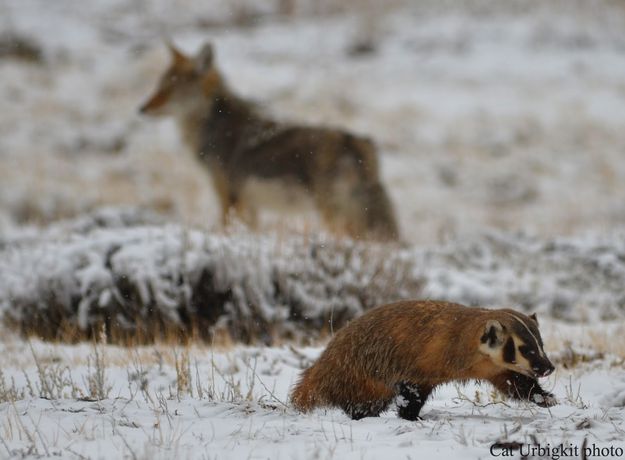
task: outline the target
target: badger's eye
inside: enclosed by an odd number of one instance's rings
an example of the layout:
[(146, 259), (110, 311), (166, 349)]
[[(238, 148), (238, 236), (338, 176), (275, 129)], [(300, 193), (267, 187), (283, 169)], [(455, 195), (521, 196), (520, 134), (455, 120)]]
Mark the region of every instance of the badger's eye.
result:
[(518, 347), (519, 349), (519, 351), (523, 356), (528, 357), (536, 354), (535, 350), (531, 349), (529, 346), (525, 345), (522, 345)]

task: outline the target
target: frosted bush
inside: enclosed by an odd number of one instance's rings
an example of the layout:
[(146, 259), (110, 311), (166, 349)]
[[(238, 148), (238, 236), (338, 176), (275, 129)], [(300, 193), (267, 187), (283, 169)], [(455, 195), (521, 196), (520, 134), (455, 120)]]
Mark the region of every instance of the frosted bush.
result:
[(4, 322), (48, 338), (84, 338), (103, 325), (111, 338), (118, 334), (146, 341), (170, 331), (187, 336), (193, 332), (210, 341), (216, 331), (223, 331), (237, 341), (270, 343), (279, 338), (311, 338), (333, 331), (375, 305), (403, 298), (433, 298), (489, 307), (507, 306), (576, 321), (597, 317), (605, 319), (622, 317), (625, 303), (621, 287), (625, 285), (625, 240), (622, 235), (546, 240), (519, 235), (487, 233), (465, 241), (451, 241), (436, 247), (406, 247), (340, 240), (321, 235), (261, 235), (238, 229), (230, 233), (207, 233), (178, 226), (159, 224), (150, 219), (122, 218), (110, 210), (97, 218), (86, 216), (41, 230), (0, 238), (0, 314)]
[(421, 284), (419, 278), (413, 278), (411, 264), (386, 248), (346, 240), (338, 241), (326, 238), (262, 236), (243, 231), (230, 234), (210, 234), (171, 225), (113, 226), (85, 226), (62, 237), (52, 228), (36, 237), (30, 236), (28, 245), (15, 240), (5, 246), (0, 264), (0, 308), (5, 321), (19, 325), (23, 331), (53, 337), (67, 329), (77, 329), (80, 335), (89, 335), (94, 326), (104, 324), (108, 332), (125, 331), (138, 337), (151, 338), (155, 332), (170, 328), (188, 333), (194, 330), (209, 339), (215, 327), (225, 329), (235, 340), (271, 342), (277, 336), (314, 336), (325, 330), (332, 330), (376, 304), (418, 294)]

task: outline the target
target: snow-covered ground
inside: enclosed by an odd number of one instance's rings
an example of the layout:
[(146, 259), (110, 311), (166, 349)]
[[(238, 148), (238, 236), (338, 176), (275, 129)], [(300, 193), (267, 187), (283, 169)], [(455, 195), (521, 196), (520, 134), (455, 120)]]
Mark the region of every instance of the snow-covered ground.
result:
[[(385, 262), (399, 260), (406, 264), (401, 279), (414, 277), (423, 295), (493, 306), (509, 305), (538, 311), (546, 350), (558, 370), (541, 384), (557, 396), (560, 404), (548, 409), (502, 400), (487, 384), (440, 387), (423, 411), (423, 421), (409, 422), (397, 418), (392, 410), (381, 417), (352, 421), (338, 410), (318, 410), (311, 414), (299, 414), (289, 405), (288, 394), (299, 373), (321, 352), (323, 341), (306, 348), (274, 336), (274, 346), (245, 347), (196, 341), (188, 345), (115, 346), (103, 344), (104, 330), (92, 342), (70, 345), (27, 340), (6, 328), (0, 330), (0, 458), (55, 456), (66, 458), (420, 458), (488, 458), (502, 447), (522, 444), (524, 451), (563, 444), (566, 449), (606, 449), (625, 449), (625, 327), (622, 318), (623, 237), (557, 239), (549, 241), (492, 232), (477, 239), (434, 247), (386, 248)], [(55, 299), (54, 307), (69, 299), (63, 316), (80, 327), (97, 325), (97, 317), (110, 315), (108, 300), (121, 298), (116, 281), (124, 277), (147, 296), (126, 319), (141, 322), (142, 304), (175, 320), (194, 289), (194, 275), (208, 268), (220, 276), (219, 283), (203, 289), (225, 289), (239, 293), (222, 312), (221, 324), (271, 323), (278, 335), (295, 330), (308, 339), (316, 338), (333, 311), (344, 320), (360, 313), (382, 288), (372, 276), (366, 250), (348, 242), (333, 248), (331, 238), (323, 242), (240, 233), (218, 235), (150, 223), (154, 216), (123, 215), (110, 211), (51, 226), (48, 230), (9, 234), (0, 244), (0, 303), (2, 318), (46, 318), (47, 298)], [(260, 310), (245, 310), (251, 299), (261, 301)], [(307, 322), (293, 315), (294, 308), (306, 310)], [(275, 280), (289, 281), (277, 291)], [(310, 256), (313, 244), (322, 255)]]
[[(4, 103), (0, 116), (0, 221), (5, 226), (70, 216), (102, 205), (142, 204), (188, 224), (213, 227), (218, 213), (210, 183), (181, 142), (173, 122), (140, 118), (136, 109), (153, 88), (168, 59), (163, 39), (170, 38), (190, 53), (208, 39), (215, 42), (218, 62), (233, 87), (282, 119), (341, 126), (371, 136), (380, 146), (384, 179), (395, 202), (405, 240), (428, 243), (451, 234), (465, 235), (490, 227), (511, 230), (521, 228), (547, 235), (568, 234), (587, 229), (601, 230), (625, 223), (625, 163), (621, 161), (625, 143), (625, 58), (625, 9), (621, 2), (606, 0), (440, 2), (436, 0), (377, 2), (369, 0), (280, 1), (135, 1), (23, 0), (0, 4), (0, 29), (32, 38), (41, 48), (44, 61), (39, 64), (0, 57), (0, 94)], [(374, 45), (372, 54), (354, 54), (349, 51), (367, 40)], [(280, 14), (279, 4), (296, 6), (292, 14)]]
[[(337, 409), (319, 410), (302, 416), (289, 407), (288, 392), (301, 370), (317, 356), (321, 348), (295, 348), (291, 346), (272, 348), (227, 348), (155, 346), (129, 349), (90, 344), (71, 346), (34, 342), (27, 344), (9, 335), (0, 345), (0, 410), (2, 417), (0, 424), (0, 456), (20, 457), (59, 456), (66, 458), (167, 458), (230, 459), (251, 458), (292, 459), (314, 458), (359, 459), (394, 458), (491, 458), (490, 447), (496, 443), (522, 443), (525, 450), (535, 446), (581, 447), (585, 438), (588, 448), (625, 449), (625, 383), (623, 330), (607, 324), (581, 328), (544, 320), (543, 331), (548, 352), (559, 369), (542, 383), (559, 399), (559, 404), (549, 409), (501, 400), (488, 385), (445, 386), (438, 390), (424, 408), (421, 421), (410, 422), (397, 418), (393, 409), (376, 418), (353, 421)], [(622, 338), (606, 346), (598, 337), (607, 331)], [(560, 334), (573, 338), (569, 345)]]
[[(219, 274), (212, 287), (231, 294), (221, 322), (248, 319), (250, 339), (269, 324), (289, 324), (316, 346), (304, 349), (276, 334), (273, 347), (211, 347), (204, 343), (123, 347), (85, 343), (74, 345), (27, 341), (8, 328), (0, 329), (0, 458), (310, 458), (492, 458), (491, 445), (556, 446), (625, 449), (625, 200), (625, 3), (614, 0), (468, 0), (463, 2), (434, 0), (273, 0), (134, 0), (11, 0), (0, 3), (0, 315), (14, 322), (61, 312), (69, 323), (84, 328), (127, 305), (118, 280), (128, 281), (148, 309), (176, 321), (194, 308), (193, 295), (203, 272)], [(336, 125), (372, 137), (379, 146), (383, 177), (396, 206), (405, 244), (386, 248), (334, 241), (301, 222), (270, 223), (259, 233), (215, 231), (218, 209), (208, 176), (184, 147), (171, 120), (140, 119), (136, 109), (150, 92), (167, 61), (165, 38), (192, 53), (207, 39), (215, 43), (218, 61), (232, 87), (280, 119)], [(558, 370), (544, 382), (561, 403), (549, 410), (500, 400), (487, 385), (447, 386), (435, 393), (418, 423), (399, 420), (393, 413), (354, 422), (335, 409), (299, 415), (288, 404), (288, 391), (300, 370), (319, 354), (328, 320), (347, 320), (381, 299), (408, 294), (489, 306), (511, 306), (539, 313), (546, 347)], [(15, 36), (33, 45), (35, 52), (19, 54), (9, 46)], [(307, 324), (292, 321), (294, 305)], [(596, 449), (588, 458), (609, 457)], [(292, 225), (305, 232), (288, 234)]]

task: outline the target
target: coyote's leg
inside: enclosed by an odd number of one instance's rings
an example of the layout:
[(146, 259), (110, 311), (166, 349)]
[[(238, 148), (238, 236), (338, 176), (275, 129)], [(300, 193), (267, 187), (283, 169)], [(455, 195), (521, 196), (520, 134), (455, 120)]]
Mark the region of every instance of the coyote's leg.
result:
[(236, 214), (237, 218), (250, 227), (253, 228), (257, 227), (257, 216), (256, 209), (242, 198), (240, 194), (235, 194), (237, 195), (231, 196), (231, 208)]
[(360, 232), (364, 232), (371, 237), (383, 240), (395, 240), (399, 238), (399, 231), (393, 206), (383, 185), (379, 182), (359, 184), (353, 191), (353, 199), (357, 207), (358, 218), (353, 220), (363, 228), (356, 228), (355, 231)]
[(232, 223), (233, 216), (251, 227), (256, 227), (256, 214), (254, 209), (246, 205), (241, 197), (242, 189), (242, 184), (238, 181), (233, 181), (231, 177), (220, 166), (214, 165), (211, 168), (214, 187), (221, 209), (221, 224), (225, 227)]
[(314, 192), (314, 199), (316, 207), (327, 229), (336, 234), (344, 234), (349, 233), (347, 230), (347, 214), (343, 209), (341, 196), (342, 194), (336, 191), (332, 184), (327, 183), (317, 186)]
[(346, 233), (355, 239), (366, 238), (372, 238), (382, 240), (395, 240), (399, 238), (399, 233), (393, 207), (383, 186), (378, 182), (371, 184), (345, 180), (341, 175), (337, 174), (332, 182), (318, 186), (315, 196), (315, 202), (320, 213), (327, 226), (335, 232)]
[(221, 209), (221, 222), (224, 227), (229, 223), (230, 208), (233, 206), (233, 199), (231, 191), (231, 183), (225, 171), (218, 165), (212, 164), (210, 167), (213, 184)]

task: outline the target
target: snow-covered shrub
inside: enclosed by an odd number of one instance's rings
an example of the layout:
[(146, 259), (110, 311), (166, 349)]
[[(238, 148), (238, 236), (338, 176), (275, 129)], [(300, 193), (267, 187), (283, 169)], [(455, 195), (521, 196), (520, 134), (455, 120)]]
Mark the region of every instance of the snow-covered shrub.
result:
[(416, 267), (422, 267), (425, 280), (423, 295), (430, 297), (456, 301), (469, 305), (506, 306), (529, 312), (539, 312), (553, 317), (574, 321), (622, 318), (625, 311), (625, 234), (589, 234), (585, 236), (565, 238), (543, 239), (520, 234), (509, 234), (498, 232), (489, 232), (466, 240), (453, 240), (439, 247), (412, 250), (412, 259)]
[(622, 234), (546, 240), (515, 234), (489, 233), (432, 247), (411, 247), (339, 240), (324, 235), (280, 234), (255, 234), (241, 229), (226, 233), (209, 233), (153, 221), (151, 217), (131, 218), (131, 211), (106, 211), (49, 227), (0, 237), (0, 317), (6, 323), (47, 338), (84, 338), (103, 325), (111, 339), (145, 341), (163, 334), (197, 335), (210, 341), (215, 332), (225, 332), (236, 341), (269, 343), (278, 338), (312, 338), (335, 330), (373, 306), (398, 299), (429, 298), (456, 301), (470, 306), (509, 307), (575, 321), (624, 317), (625, 308), (625, 238)]
[(409, 261), (399, 252), (387, 247), (321, 237), (256, 235), (245, 231), (228, 234), (211, 234), (176, 226), (143, 225), (131, 227), (115, 223), (111, 226), (77, 225), (65, 236), (53, 228), (36, 236), (30, 235), (23, 241), (15, 239), (0, 246), (0, 309), (4, 321), (18, 326), (22, 331), (50, 338), (86, 337), (97, 327), (104, 325), (110, 337), (150, 341), (156, 334), (169, 332), (196, 333), (209, 340), (215, 328), (227, 331), (235, 340), (272, 342), (276, 337), (312, 336), (341, 327), (345, 322), (377, 304), (419, 294), (421, 283)]

